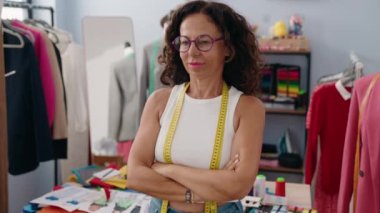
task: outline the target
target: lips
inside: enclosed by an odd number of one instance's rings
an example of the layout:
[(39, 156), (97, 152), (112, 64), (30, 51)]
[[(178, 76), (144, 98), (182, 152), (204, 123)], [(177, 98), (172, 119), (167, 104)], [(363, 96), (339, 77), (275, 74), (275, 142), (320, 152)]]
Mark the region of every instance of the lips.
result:
[(198, 66), (203, 65), (203, 63), (197, 62), (190, 62), (189, 65), (194, 66)]
[(192, 62), (188, 64), (189, 68), (196, 69), (202, 68), (204, 65), (204, 63), (194, 62)]

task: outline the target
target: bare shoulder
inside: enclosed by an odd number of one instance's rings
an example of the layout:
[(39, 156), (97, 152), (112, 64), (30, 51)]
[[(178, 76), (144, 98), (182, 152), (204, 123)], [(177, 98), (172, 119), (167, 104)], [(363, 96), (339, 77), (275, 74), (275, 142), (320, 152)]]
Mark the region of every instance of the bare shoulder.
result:
[(243, 95), (245, 94), (241, 95), (236, 107), (234, 115), (234, 130), (237, 131), (242, 124), (247, 127), (251, 128), (258, 125), (263, 126), (265, 122), (265, 109), (264, 105), (260, 99), (254, 96), (248, 95)]
[[(149, 98), (150, 100), (155, 103), (166, 102), (168, 99), (170, 95), (172, 88), (161, 88), (156, 90), (149, 96)], [(166, 101), (162, 100), (165, 99)]]
[(253, 113), (254, 114), (265, 114), (265, 109), (264, 105), (260, 99), (254, 96), (250, 95), (246, 95), (242, 94), (238, 102), (237, 109), (238, 116), (239, 115), (244, 115)]
[(154, 91), (149, 97), (146, 104), (145, 108), (147, 108), (156, 112), (161, 116), (161, 115), (164, 110), (170, 95), (171, 94), (172, 88), (161, 88), (159, 89)]

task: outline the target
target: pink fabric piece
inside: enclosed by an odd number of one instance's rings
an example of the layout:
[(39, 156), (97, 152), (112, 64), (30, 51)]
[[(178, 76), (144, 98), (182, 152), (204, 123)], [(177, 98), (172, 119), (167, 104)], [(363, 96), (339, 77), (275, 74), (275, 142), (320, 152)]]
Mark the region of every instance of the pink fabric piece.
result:
[[(358, 188), (356, 213), (373, 212), (380, 212), (380, 137), (379, 125), (380, 117), (380, 82), (378, 81), (369, 96), (366, 108), (363, 114), (363, 117), (361, 129), (361, 156), (359, 170), (361, 174), (358, 181)], [(355, 152), (358, 123), (359, 106), (364, 96), (366, 90), (370, 83), (370, 82), (374, 75), (370, 75), (362, 78), (356, 81), (350, 107), (348, 124), (346, 134), (342, 167), (341, 180), (338, 202), (338, 213), (345, 213), (349, 212), (349, 205), (353, 190), (353, 180), (355, 156)]]
[(55, 111), (55, 89), (53, 77), (53, 73), (51, 69), (51, 64), (50, 64), (48, 52), (46, 48), (46, 45), (43, 38), (40, 33), (36, 30), (30, 28), (25, 24), (17, 20), (12, 20), (11, 25), (24, 29), (32, 33), (35, 39), (34, 48), (39, 65), (40, 75), (44, 96), (45, 103), (47, 112), (49, 127), (53, 126)]
[(123, 156), (123, 160), (126, 164), (128, 161), (128, 159), (131, 147), (132, 147), (132, 142), (133, 142), (132, 140), (128, 140), (126, 141), (118, 142), (117, 145), (117, 151), (118, 155)]

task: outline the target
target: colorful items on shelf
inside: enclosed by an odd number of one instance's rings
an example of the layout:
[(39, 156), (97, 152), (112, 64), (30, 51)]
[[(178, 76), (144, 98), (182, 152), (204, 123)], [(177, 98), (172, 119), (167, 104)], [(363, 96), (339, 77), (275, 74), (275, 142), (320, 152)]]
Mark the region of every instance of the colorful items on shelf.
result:
[(300, 36), (304, 33), (302, 31), (303, 21), (301, 17), (302, 16), (297, 15), (293, 15), (290, 17), (289, 24), (289, 35), (294, 36)]
[(268, 64), (263, 66), (261, 70), (262, 74), (261, 85), (262, 93), (268, 95), (282, 96), (295, 98), (299, 96), (300, 90), (300, 83), (301, 79), (300, 68), (301, 67), (293, 65), (275, 64)]
[(277, 21), (274, 26), (274, 29), (273, 36), (279, 38), (283, 38), (287, 36), (288, 35), (288, 31), (286, 25), (284, 21)]
[(261, 86), (262, 95), (261, 99), (263, 100), (266, 107), (273, 109), (283, 109), (294, 110), (298, 107), (304, 106), (302, 99), (302, 93), (304, 93), (301, 89), (300, 83), (301, 79), (300, 67), (295, 65), (273, 64), (267, 64), (261, 68), (262, 73)]
[(261, 85), (261, 89), (262, 93), (267, 94), (275, 94), (274, 74), (274, 66), (270, 64), (266, 64), (266, 65), (262, 67), (261, 72), (262, 72)]
[(290, 97), (294, 98), (298, 97), (298, 95), (300, 91), (300, 71), (299, 67), (285, 67), (285, 66), (277, 69), (276, 73), (277, 81), (277, 95), (280, 96)]

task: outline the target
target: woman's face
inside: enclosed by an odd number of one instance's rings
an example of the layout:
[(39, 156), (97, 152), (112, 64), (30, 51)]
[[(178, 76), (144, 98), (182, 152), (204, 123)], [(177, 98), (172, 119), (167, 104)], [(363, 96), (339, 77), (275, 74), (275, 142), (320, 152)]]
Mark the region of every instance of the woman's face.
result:
[[(223, 38), (222, 40), (215, 41), (212, 46), (208, 51), (201, 51), (196, 47), (195, 42), (192, 42), (187, 52), (180, 52), (180, 56), (184, 66), (190, 76), (205, 78), (210, 77), (221, 76), (223, 71), (225, 58), (228, 54), (228, 48), (225, 46)], [(218, 30), (217, 26), (213, 23), (209, 17), (200, 13), (190, 15), (184, 19), (180, 26), (180, 35), (188, 38), (192, 41), (196, 40), (201, 35), (208, 35), (213, 39), (217, 39), (223, 37), (222, 33)], [(198, 47), (200, 47), (203, 41), (200, 38), (198, 42)], [(200, 37), (204, 39), (204, 36)]]

